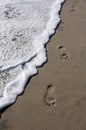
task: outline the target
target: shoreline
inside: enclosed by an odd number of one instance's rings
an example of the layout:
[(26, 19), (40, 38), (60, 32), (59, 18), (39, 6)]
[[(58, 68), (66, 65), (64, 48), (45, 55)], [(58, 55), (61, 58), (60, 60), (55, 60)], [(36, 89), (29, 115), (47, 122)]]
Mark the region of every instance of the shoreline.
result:
[[(8, 76), (8, 81), (6, 78), (5, 80), (6, 84), (4, 88), (4, 84), (3, 87), (4, 89), (1, 94), (0, 106), (0, 110), (9, 105), (14, 103), (18, 95), (22, 94), (27, 83), (27, 79), (29, 83), (30, 76), (31, 77), (37, 73), (37, 69), (35, 69), (39, 66), (42, 66), (46, 61), (46, 52), (45, 48), (44, 48), (46, 44), (49, 40), (49, 37), (53, 34), (54, 34), (56, 26), (58, 25), (60, 21), (59, 12), (61, 8), (61, 6), (64, 0), (59, 0), (61, 1), (55, 0), (57, 1), (48, 3), (48, 5), (50, 9), (48, 21), (46, 22), (46, 26), (45, 30), (42, 30), (42, 24), (43, 21), (40, 22), (41, 16), (39, 15), (41, 15), (40, 13), (42, 13), (44, 9), (48, 11), (44, 3), (44, 7), (45, 6), (41, 11), (42, 12), (38, 11), (39, 13), (35, 14), (36, 15), (39, 17), (39, 24), (41, 24), (40, 28), (41, 28), (41, 34), (38, 33), (37, 38), (31, 43), (33, 43), (32, 46), (34, 47), (30, 47), (29, 42), (26, 42), (27, 48), (27, 50), (25, 44), (21, 45), (23, 46), (24, 57), (22, 54), (22, 47), (21, 47), (21, 51), (17, 50), (11, 57), (12, 58), (10, 60), (9, 55), (10, 56), (9, 52), (13, 51), (15, 47), (10, 51), (9, 49), (10, 44), (8, 47), (8, 51), (6, 52), (8, 55), (8, 58), (7, 63), (5, 59), (6, 57), (4, 56), (4, 60), (0, 61), (3, 63), (2, 72), (3, 74), (4, 72), (6, 76), (6, 69), (9, 76), (10, 74), (10, 79)], [(32, 17), (32, 22), (33, 24), (35, 20), (36, 21), (35, 17)], [(29, 55), (27, 60), (29, 61), (27, 63), (26, 61), (27, 53)], [(43, 16), (41, 17), (44, 17), (43, 20), (45, 20), (47, 16), (46, 15), (48, 12), (45, 15), (45, 17)], [(21, 46), (17, 40), (17, 42), (14, 44), (18, 44), (20, 47)], [(19, 53), (20, 52), (18, 59), (17, 60), (17, 56)], [(29, 8), (27, 8), (28, 11), (25, 12), (29, 12)], [(22, 37), (20, 37), (20, 39), (25, 39)], [(1, 83), (2, 83), (4, 79), (3, 77)], [(31, 34), (33, 34), (33, 40), (34, 38), (34, 33)], [(34, 5), (35, 6), (37, 6), (35, 2)], [(19, 16), (25, 15), (21, 13), (21, 15)], [(3, 61), (5, 61), (5, 67)], [(31, 35), (28, 35), (28, 39), (30, 36)], [(10, 81), (11, 77), (13, 79)], [(31, 5), (32, 11), (33, 9)], [(3, 55), (7, 55), (5, 54), (1, 54)], [(24, 13), (27, 14), (28, 16), (28, 13)], [(31, 48), (31, 51), (27, 51), (30, 50)], [(34, 9), (33, 13), (35, 11)], [(28, 24), (30, 24), (29, 21)], [(39, 26), (39, 25), (36, 26), (40, 27)], [(16, 58), (16, 60), (15, 60), (15, 56)], [(22, 62), (22, 63), (20, 62), (21, 60)], [(42, 6), (43, 2), (41, 5)], [(39, 6), (37, 7), (40, 8)], [(36, 31), (35, 34), (36, 36)], [(30, 53), (33, 52), (32, 54)], [(15, 89), (10, 89), (13, 88)], [(38, 10), (40, 9), (36, 9)], [(35, 23), (37, 24), (37, 22)], [(27, 27), (28, 25), (25, 27)], [(32, 31), (34, 32), (34, 30)], [(22, 42), (24, 42), (23, 40)], [(14, 60), (13, 59), (14, 56)], [(8, 68), (12, 68), (10, 69)], [(15, 76), (14, 74), (15, 72)], [(29, 6), (29, 3), (28, 4)], [(47, 6), (47, 3), (46, 4)], [(27, 21), (27, 18), (26, 19)], [(9, 24), (8, 25), (9, 27)], [(28, 32), (28, 29), (27, 30)], [(3, 47), (2, 48), (3, 50)], [(3, 52), (4, 53), (4, 50)], [(13, 71), (12, 69), (13, 68)]]

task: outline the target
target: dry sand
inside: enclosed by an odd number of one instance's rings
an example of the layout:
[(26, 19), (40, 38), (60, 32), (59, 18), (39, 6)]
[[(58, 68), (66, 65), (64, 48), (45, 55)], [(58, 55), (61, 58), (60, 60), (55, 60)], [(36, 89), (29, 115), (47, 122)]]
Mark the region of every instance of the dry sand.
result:
[(31, 79), (30, 82), (25, 90), (24, 94), (22, 96), (18, 97), (17, 102), (8, 109), (2, 114), (2, 118), (0, 121), (0, 130), (86, 130), (86, 0), (67, 0), (62, 9), (61, 15), (62, 19), (62, 22), (57, 30), (55, 35), (51, 38), (50, 43), (47, 45), (48, 61), (43, 67), (38, 69), (39, 74)]

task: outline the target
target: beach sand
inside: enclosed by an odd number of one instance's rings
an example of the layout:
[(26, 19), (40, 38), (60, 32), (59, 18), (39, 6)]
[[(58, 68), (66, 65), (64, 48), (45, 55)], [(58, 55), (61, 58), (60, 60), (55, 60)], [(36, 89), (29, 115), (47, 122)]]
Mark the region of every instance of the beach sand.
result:
[(62, 21), (58, 28), (57, 27), (56, 33), (50, 40), (50, 41), (47, 46), (47, 50), (48, 62), (44, 64), (42, 68), (38, 68), (38, 75), (32, 77), (28, 85), (27, 86), (23, 95), (18, 97), (18, 98), (15, 104), (14, 104), (5, 111), (2, 113), (2, 117), (0, 121), (0, 130), (86, 130), (86, 24), (86, 0), (66, 0), (65, 4), (64, 4), (62, 9), (61, 14)]

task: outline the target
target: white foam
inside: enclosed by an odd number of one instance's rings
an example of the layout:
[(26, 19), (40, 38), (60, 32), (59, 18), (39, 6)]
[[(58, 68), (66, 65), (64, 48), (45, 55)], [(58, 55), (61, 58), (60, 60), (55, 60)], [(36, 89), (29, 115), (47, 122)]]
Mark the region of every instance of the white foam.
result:
[(31, 76), (37, 73), (37, 69), (36, 68), (37, 66), (41, 66), (46, 60), (46, 50), (44, 46), (48, 41), (50, 36), (55, 32), (55, 29), (57, 25), (60, 21), (59, 12), (61, 8), (61, 3), (65, 1), (63, 0), (15, 0), (14, 2), (10, 0), (3, 0), (5, 1), (0, 1), (0, 61), (0, 71), (1, 69), (0, 76), (2, 77), (0, 81), (0, 109), (14, 102), (17, 96), (23, 92), (25, 87), (26, 82), (28, 81)]

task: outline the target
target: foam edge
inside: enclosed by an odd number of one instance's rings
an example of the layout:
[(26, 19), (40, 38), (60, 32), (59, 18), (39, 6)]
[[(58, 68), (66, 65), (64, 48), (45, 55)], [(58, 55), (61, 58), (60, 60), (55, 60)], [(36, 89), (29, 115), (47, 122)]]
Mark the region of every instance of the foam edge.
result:
[[(51, 35), (54, 34), (56, 28), (60, 21), (59, 12), (61, 8), (61, 4), (65, 1), (63, 0), (56, 0), (53, 5), (51, 11), (50, 22), (49, 20), (48, 24), (46, 28), (46, 32), (45, 30), (42, 35), (37, 38), (35, 42), (36, 42), (43, 45), (43, 47), (37, 52), (37, 56), (33, 59), (32, 60), (29, 64), (29, 62), (25, 64), (25, 65), (22, 70), (22, 71), (15, 80), (7, 85), (4, 91), (3, 96), (0, 100), (0, 110), (5, 107), (15, 102), (16, 99), (18, 95), (20, 95), (24, 90), (26, 83), (32, 75), (36, 74), (37, 73), (37, 69), (36, 67), (40, 66), (46, 62), (46, 48), (45, 50), (44, 45), (48, 42)], [(9, 94), (8, 90), (9, 88), (14, 88), (12, 89), (11, 90)]]

